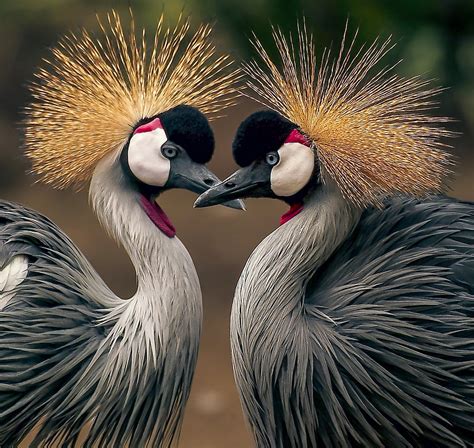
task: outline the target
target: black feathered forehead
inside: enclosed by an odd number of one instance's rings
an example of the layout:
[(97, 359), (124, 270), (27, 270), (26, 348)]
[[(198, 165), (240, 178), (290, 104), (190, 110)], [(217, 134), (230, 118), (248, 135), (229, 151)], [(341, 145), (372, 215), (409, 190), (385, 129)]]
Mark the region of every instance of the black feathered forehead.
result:
[(299, 127), (285, 118), (275, 111), (266, 110), (253, 113), (240, 124), (233, 142), (233, 155), (237, 164), (243, 167), (249, 165), (254, 161), (260, 158), (263, 158), (265, 154), (272, 151), (276, 151), (281, 147), (292, 130)]
[(209, 162), (213, 155), (215, 143), (213, 133), (208, 121), (204, 115), (197, 109), (193, 107), (185, 105), (180, 105), (158, 115), (168, 139), (184, 148), (192, 160), (198, 163), (205, 163)]

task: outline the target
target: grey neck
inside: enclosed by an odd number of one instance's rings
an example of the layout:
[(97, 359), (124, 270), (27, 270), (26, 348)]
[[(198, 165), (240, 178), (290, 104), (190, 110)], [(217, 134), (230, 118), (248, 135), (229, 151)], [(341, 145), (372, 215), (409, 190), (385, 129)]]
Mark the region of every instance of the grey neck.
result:
[(263, 313), (280, 311), (286, 313), (292, 308), (301, 306), (306, 282), (331, 255), (334, 251), (348, 236), (360, 218), (360, 211), (348, 204), (334, 185), (324, 185), (312, 194), (306, 201), (302, 212), (280, 227), (262, 241), (249, 258), (237, 288), (236, 297), (250, 303), (253, 310), (261, 307)]
[[(279, 398), (273, 394), (275, 389), (279, 390), (279, 396), (296, 393), (295, 403), (311, 403), (311, 393), (306, 387), (307, 381), (292, 387), (292, 378), (307, 378), (308, 362), (311, 358), (305, 334), (305, 310), (304, 301), (306, 284), (350, 233), (359, 219), (361, 213), (347, 204), (336, 188), (330, 185), (321, 186), (306, 200), (303, 211), (269, 235), (255, 250), (247, 262), (237, 287), (231, 315), (231, 343), (235, 379), (241, 395), (243, 407), (250, 421), (258, 446), (285, 446), (278, 436), (284, 429), (275, 409)], [(303, 422), (300, 418), (294, 425), (303, 426), (314, 422)], [(291, 412), (286, 412), (287, 422), (294, 418)], [(295, 351), (295, 341), (299, 341), (300, 352)]]
[[(98, 300), (105, 316), (96, 324), (103, 327), (104, 338), (91, 363), (98, 363), (96, 370), (90, 369), (90, 376), (97, 372), (97, 378), (85, 377), (85, 383), (94, 385), (94, 391), (90, 403), (95, 403), (98, 409), (105, 409), (103, 415), (116, 415), (108, 407), (119, 407), (123, 419), (133, 419), (143, 430), (142, 439), (152, 446), (171, 446), (172, 440), (178, 435), (190, 389), (198, 352), (202, 317), (201, 291), (196, 272), (190, 256), (178, 238), (169, 238), (156, 227), (141, 208), (138, 194), (125, 181), (116, 157), (112, 156), (101, 161), (95, 170), (90, 189), (90, 199), (101, 222), (111, 235), (126, 249), (136, 270), (138, 285), (137, 291), (131, 299), (124, 300), (116, 296), (106, 287), (99, 288), (88, 285), (94, 292), (93, 296), (101, 295), (97, 291), (109, 290), (108, 294)], [(138, 400), (147, 411), (140, 416), (134, 415)], [(121, 425), (111, 430), (118, 438)]]
[(108, 303), (110, 310), (107, 320), (114, 323), (114, 332), (118, 338), (123, 334), (134, 335), (139, 339), (142, 335), (149, 341), (160, 344), (161, 351), (171, 339), (181, 334), (183, 343), (188, 343), (190, 338), (199, 341), (202, 311), (200, 286), (194, 266), (188, 252), (178, 238), (170, 238), (162, 233), (145, 214), (141, 207), (137, 193), (124, 183), (123, 175), (117, 163), (112, 159), (105, 159), (96, 169), (90, 187), (90, 198), (99, 219), (108, 232), (125, 248), (136, 270), (138, 288), (132, 299), (126, 300), (113, 296), (112, 303)]

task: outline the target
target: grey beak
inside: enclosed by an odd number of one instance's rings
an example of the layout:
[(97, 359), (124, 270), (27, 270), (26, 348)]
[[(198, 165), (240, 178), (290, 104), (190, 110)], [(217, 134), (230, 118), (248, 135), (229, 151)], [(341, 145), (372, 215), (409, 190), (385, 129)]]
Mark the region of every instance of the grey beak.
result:
[[(177, 175), (181, 178), (182, 187), (199, 194), (204, 193), (214, 186), (221, 184), (221, 180), (211, 171), (204, 165), (196, 164), (192, 170), (193, 174), (192, 176)], [(238, 210), (246, 210), (244, 202), (240, 199), (233, 199), (228, 201), (224, 201), (221, 205)]]
[[(206, 191), (211, 187), (220, 183), (220, 179), (203, 164), (195, 162), (188, 157), (181, 157), (171, 160), (170, 175), (165, 187), (170, 189), (175, 188), (186, 189), (195, 193), (200, 194)], [(227, 207), (241, 210), (245, 210), (244, 202), (238, 199), (222, 202), (222, 205)]]
[(195, 202), (194, 207), (206, 207), (220, 204), (237, 199), (241, 197), (257, 197), (260, 195), (255, 195), (255, 191), (268, 183), (267, 179), (270, 175), (266, 171), (261, 169), (258, 165), (252, 165), (240, 169), (223, 181), (207, 190), (199, 196)]

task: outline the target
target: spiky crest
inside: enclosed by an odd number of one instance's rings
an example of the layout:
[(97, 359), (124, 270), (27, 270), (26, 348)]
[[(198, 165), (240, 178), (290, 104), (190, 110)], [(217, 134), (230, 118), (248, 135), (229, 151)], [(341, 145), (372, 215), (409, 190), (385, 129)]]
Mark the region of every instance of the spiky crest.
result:
[(94, 36), (84, 29), (78, 34), (72, 33), (62, 39), (52, 51), (52, 60), (45, 59), (46, 67), (38, 70), (35, 81), (31, 86), (33, 101), (26, 111), (26, 154), (32, 161), (33, 169), (43, 181), (59, 188), (74, 185), (80, 187), (91, 177), (94, 167), (104, 155), (124, 145), (132, 129), (141, 119), (153, 116), (180, 104), (194, 106), (206, 114), (214, 115), (222, 109), (232, 104), (237, 90), (233, 84), (239, 76), (238, 71), (229, 69), (232, 63), (228, 55), (216, 56), (214, 46), (210, 40), (211, 25), (202, 25), (189, 38), (190, 20), (179, 18), (174, 28), (165, 28), (163, 14), (159, 19), (150, 48), (148, 48), (145, 30), (136, 30), (132, 12), (129, 32), (124, 31), (119, 14), (113, 10), (104, 21), (97, 17), (100, 31)]
[(357, 31), (350, 43), (346, 45), (347, 23), (337, 57), (333, 58), (330, 49), (325, 49), (318, 65), (313, 38), (304, 22), (298, 25), (298, 50), (291, 39), (287, 39), (279, 28), (273, 29), (273, 35), (281, 60), (281, 68), (273, 61), (259, 40), (254, 35), (253, 44), (260, 58), (244, 65), (244, 70), (250, 79), (247, 84), (258, 95), (256, 100), (278, 112), (296, 124), (312, 140), (322, 167), (323, 178), (328, 175), (336, 182), (345, 197), (357, 205), (379, 204), (382, 196), (387, 194), (404, 193), (419, 196), (441, 191), (452, 160), (440, 138), (453, 135), (439, 124), (447, 122), (447, 118), (431, 116), (427, 112), (435, 103), (434, 98), (442, 89), (429, 87), (430, 82), (417, 77), (404, 78), (393, 73), (394, 66), (378, 68), (381, 60), (393, 47), (390, 37), (382, 43), (378, 38), (370, 45), (355, 50)]

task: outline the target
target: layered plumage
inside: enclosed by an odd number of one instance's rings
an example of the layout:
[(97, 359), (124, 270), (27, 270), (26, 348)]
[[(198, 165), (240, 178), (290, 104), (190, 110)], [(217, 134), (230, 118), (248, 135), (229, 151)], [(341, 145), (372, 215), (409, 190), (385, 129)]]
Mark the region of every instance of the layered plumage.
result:
[[(27, 433), (40, 423), (39, 431), (32, 445), (50, 445), (73, 446), (85, 425), (90, 422), (90, 430), (82, 446), (126, 446), (169, 446), (179, 432), (183, 411), (189, 392), (198, 350), (201, 315), (201, 296), (198, 279), (188, 254), (173, 239), (157, 237), (156, 228), (140, 223), (138, 208), (128, 217), (139, 235), (124, 244), (138, 271), (139, 291), (130, 300), (122, 300), (113, 293), (70, 239), (48, 219), (33, 211), (16, 204), (0, 202), (0, 268), (4, 268), (19, 256), (25, 258), (28, 275), (13, 290), (11, 295), (0, 309), (0, 447), (16, 447)], [(178, 273), (184, 281), (169, 282)], [(140, 268), (144, 255), (148, 266)], [(166, 293), (167, 288), (177, 291), (172, 295)], [(174, 309), (170, 311), (168, 300), (173, 302)]]
[(291, 209), (280, 218), (283, 224), (260, 243), (246, 263), (236, 289), (231, 316), (231, 342), (234, 372), (244, 410), (259, 448), (356, 447), (471, 447), (474, 441), (474, 204), (434, 194), (441, 190), (450, 159), (440, 138), (450, 133), (438, 125), (445, 121), (425, 113), (435, 92), (418, 78), (404, 80), (375, 66), (388, 48), (389, 42), (354, 51), (354, 41), (332, 61), (328, 50), (317, 67), (312, 41), (302, 27), (298, 53), (278, 30), (274, 35), (282, 58), (282, 69), (274, 63), (260, 43), (255, 44), (264, 64), (252, 63), (246, 66), (250, 86), (261, 95), (257, 98), (275, 110), (255, 112), (240, 124), (233, 145), (233, 155), (242, 168), (200, 196), (195, 205), (206, 206), (241, 197), (268, 197), (286, 201)]
[(441, 198), (423, 202), (406, 198), (387, 200), (381, 208), (369, 208), (360, 216), (330, 194), (322, 192), (307, 200), (304, 210), (265, 239), (248, 260), (237, 286), (231, 318), (231, 338), (235, 375), (244, 408), (259, 447), (329, 447), (352, 446), (377, 447), (470, 447), (474, 441), (474, 208), (472, 204)]
[(61, 41), (46, 69), (40, 69), (32, 89), (34, 100), (27, 110), (25, 148), (40, 179), (56, 187), (81, 186), (91, 178), (89, 198), (104, 228), (126, 249), (136, 270), (138, 289), (132, 297), (124, 300), (113, 293), (70, 240), (48, 218), (14, 203), (0, 202), (0, 447), (16, 447), (34, 426), (38, 431), (31, 446), (74, 446), (82, 429), (86, 430), (83, 446), (144, 447), (168, 447), (177, 441), (195, 367), (202, 320), (201, 290), (193, 262), (176, 235), (176, 230), (157, 202), (163, 192), (176, 187), (200, 193), (219, 180), (205, 166), (214, 151), (214, 136), (203, 111), (214, 114), (230, 103), (237, 90), (232, 85), (238, 74), (227, 67), (231, 63), (226, 56), (214, 57), (214, 47), (209, 38), (210, 27), (204, 25), (188, 39), (189, 24), (180, 20), (174, 29), (166, 30), (162, 16), (149, 49), (143, 32), (136, 30), (132, 19), (130, 32), (123, 30), (118, 14), (112, 13), (100, 27), (99, 37), (84, 31)]

